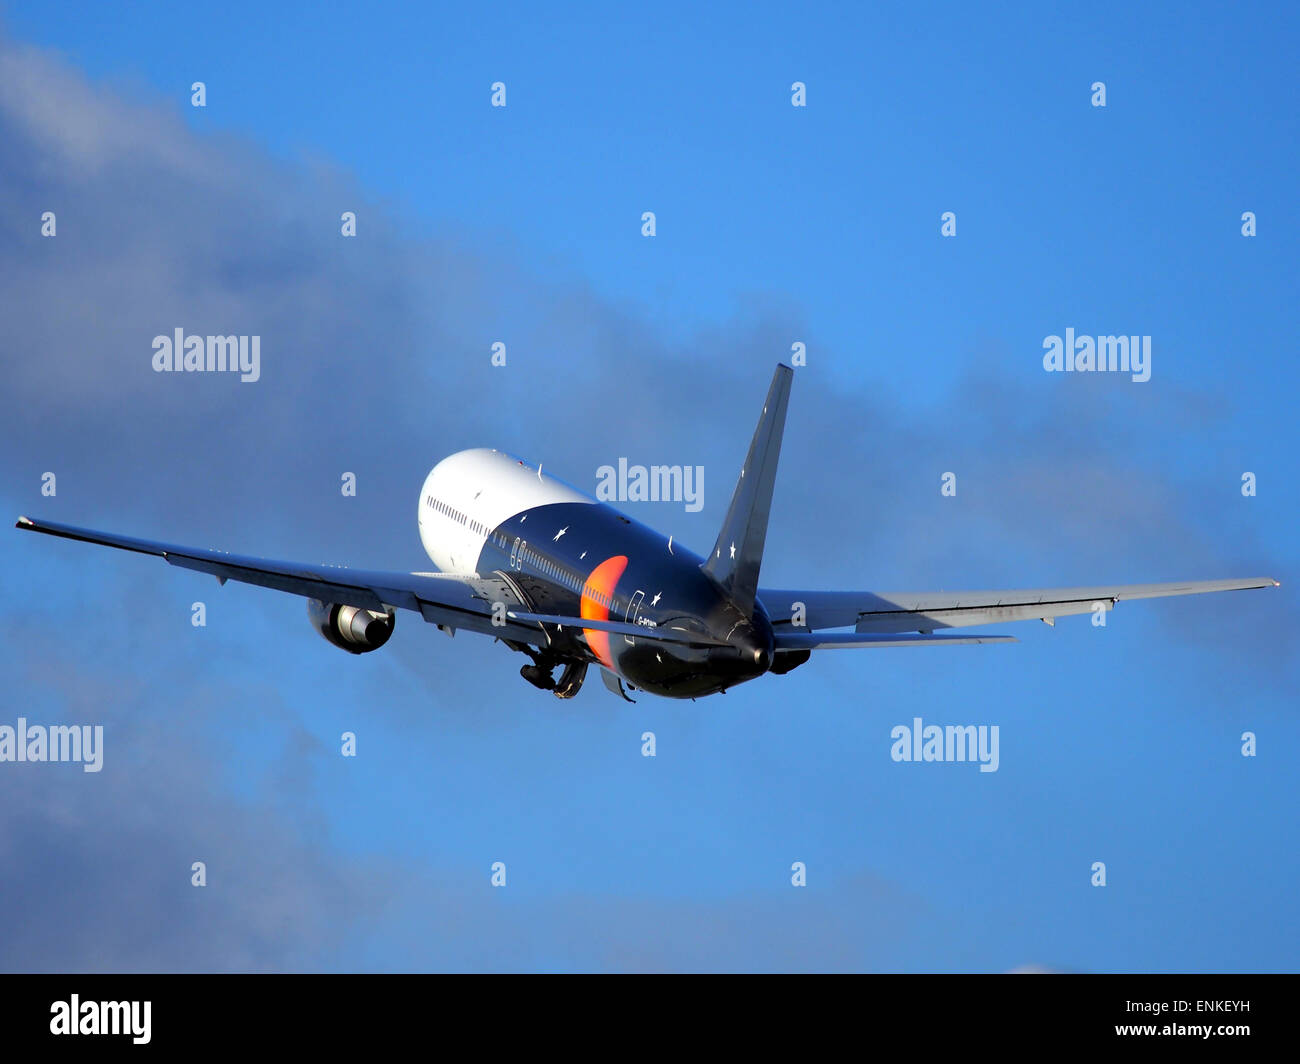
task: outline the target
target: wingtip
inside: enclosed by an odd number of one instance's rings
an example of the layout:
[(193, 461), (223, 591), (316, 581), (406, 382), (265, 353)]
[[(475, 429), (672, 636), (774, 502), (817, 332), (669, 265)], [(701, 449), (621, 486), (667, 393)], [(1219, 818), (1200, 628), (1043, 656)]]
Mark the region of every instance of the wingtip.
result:
[(20, 515), (15, 525), (16, 528), (35, 528), (34, 523), (28, 517)]

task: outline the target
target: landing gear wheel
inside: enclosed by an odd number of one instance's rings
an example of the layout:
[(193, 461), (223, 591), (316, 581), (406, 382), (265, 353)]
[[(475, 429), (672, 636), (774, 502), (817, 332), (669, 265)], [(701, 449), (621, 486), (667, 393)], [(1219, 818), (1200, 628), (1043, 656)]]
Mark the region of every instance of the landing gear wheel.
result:
[(553, 667), (544, 667), (537, 665), (526, 665), (520, 668), (520, 675), (533, 686), (543, 690), (553, 690), (557, 687), (552, 675)]
[(567, 663), (553, 692), (557, 698), (566, 699), (574, 697), (582, 687), (588, 666), (586, 662), (572, 661)]

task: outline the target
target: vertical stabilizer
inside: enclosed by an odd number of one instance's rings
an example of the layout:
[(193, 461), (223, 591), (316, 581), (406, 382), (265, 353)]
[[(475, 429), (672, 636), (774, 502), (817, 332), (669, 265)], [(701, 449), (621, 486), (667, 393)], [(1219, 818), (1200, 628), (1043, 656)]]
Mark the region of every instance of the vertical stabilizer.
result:
[(701, 568), (722, 587), (745, 613), (751, 612), (754, 605), (793, 373), (792, 368), (778, 364), (725, 519), (712, 553)]

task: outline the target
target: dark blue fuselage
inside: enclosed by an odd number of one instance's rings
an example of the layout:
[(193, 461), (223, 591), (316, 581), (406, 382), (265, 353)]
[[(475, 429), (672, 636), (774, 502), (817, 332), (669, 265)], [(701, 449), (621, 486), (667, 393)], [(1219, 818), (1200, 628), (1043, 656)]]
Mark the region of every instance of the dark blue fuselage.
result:
[(662, 696), (684, 698), (715, 693), (765, 673), (772, 662), (772, 630), (761, 604), (747, 617), (700, 567), (703, 558), (603, 504), (562, 502), (540, 506), (516, 515), (490, 531), (475, 568), (481, 574), (500, 573), (510, 580), (531, 612), (605, 619), (655, 628), (683, 630), (726, 642), (726, 646), (691, 646), (648, 638), (547, 626), (552, 651), (565, 658), (599, 664), (616, 672), (633, 686)]

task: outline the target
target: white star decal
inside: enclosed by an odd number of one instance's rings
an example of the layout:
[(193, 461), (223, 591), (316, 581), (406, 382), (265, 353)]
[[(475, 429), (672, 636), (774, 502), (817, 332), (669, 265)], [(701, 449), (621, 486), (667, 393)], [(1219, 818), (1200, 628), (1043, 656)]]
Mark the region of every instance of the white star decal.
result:
[(652, 606), (656, 606), (660, 600), (662, 592), (658, 592), (652, 599), (650, 605)]
[(734, 542), (730, 546), (730, 558), (734, 560), (736, 554), (736, 550)]
[(565, 528), (560, 529), (557, 533), (553, 538), (553, 542), (557, 542), (563, 535), (567, 533), (569, 525), (564, 527)]

